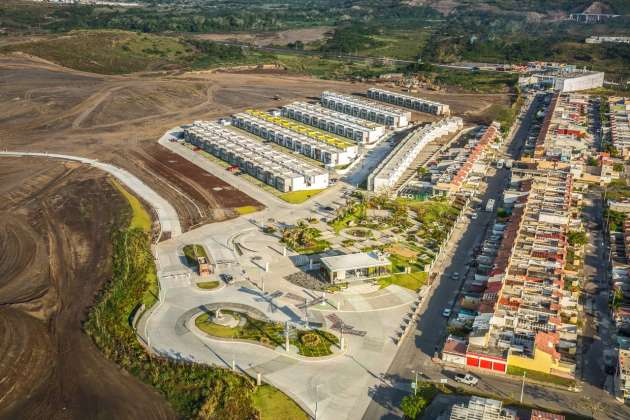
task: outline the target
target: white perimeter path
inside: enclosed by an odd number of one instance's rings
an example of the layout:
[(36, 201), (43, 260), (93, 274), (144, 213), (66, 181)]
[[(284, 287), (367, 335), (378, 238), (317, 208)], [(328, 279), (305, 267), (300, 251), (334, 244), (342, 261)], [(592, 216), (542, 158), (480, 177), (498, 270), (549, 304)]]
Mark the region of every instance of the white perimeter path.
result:
[[(160, 301), (139, 322), (138, 331), (154, 352), (177, 359), (235, 368), (252, 376), (261, 375), (263, 380), (279, 388), (293, 398), (312, 417), (320, 419), (361, 419), (378, 387), (395, 385), (398, 381), (385, 375), (397, 351), (392, 339), (416, 297), (414, 292), (395, 286), (380, 290), (360, 288), (328, 297), (331, 303), (311, 307), (308, 316), (311, 322), (320, 322), (326, 330), (332, 326), (328, 315), (335, 314), (354, 329), (367, 332), (364, 337), (344, 333), (346, 351), (328, 360), (312, 361), (256, 345), (221, 341), (206, 337), (194, 328), (194, 318), (204, 305), (226, 303), (244, 304), (259, 310), (275, 321), (290, 321), (294, 326), (303, 328), (306, 314), (297, 307), (296, 297), (312, 299), (316, 294), (285, 281), (283, 276), (300, 270), (294, 266), (296, 254), (283, 255), (277, 237), (262, 234), (260, 227), (269, 217), (289, 223), (309, 217), (330, 217), (329, 206), (336, 207), (342, 205), (352, 188), (341, 182), (307, 202), (297, 205), (288, 204), (232, 175), (219, 166), (199, 157), (180, 145), (168, 141), (170, 134), (161, 139), (160, 143), (264, 204), (266, 209), (258, 213), (223, 222), (208, 224), (182, 234), (176, 212), (170, 204), (140, 180), (128, 172), (112, 165), (81, 157), (44, 153), (20, 152), (0, 152), (0, 156), (33, 156), (75, 161), (93, 166), (110, 173), (155, 209), (164, 232), (171, 232), (171, 239), (158, 243), (154, 248), (160, 282)], [(220, 271), (234, 274), (236, 284), (205, 293), (196, 287), (196, 275), (185, 265), (182, 247), (192, 243), (204, 244), (214, 262), (222, 261)], [(257, 286), (263, 279), (267, 293), (282, 291), (284, 296), (272, 302)], [(366, 160), (378, 161), (389, 149), (385, 146), (370, 153)], [(270, 273), (260, 268), (261, 261), (270, 263)], [(235, 253), (235, 242), (240, 242), (244, 254)], [(358, 165), (352, 172), (358, 177), (365, 170)], [(339, 310), (332, 305), (342, 301)]]
[(127, 171), (118, 167), (92, 159), (76, 156), (37, 152), (0, 151), (0, 156), (11, 157), (42, 157), (54, 159), (75, 161), (92, 166), (109, 173), (130, 189), (150, 205), (155, 211), (161, 227), (162, 235), (167, 236), (169, 232), (171, 237), (176, 237), (182, 233), (181, 227), (177, 213), (173, 206), (152, 189), (139, 179)]

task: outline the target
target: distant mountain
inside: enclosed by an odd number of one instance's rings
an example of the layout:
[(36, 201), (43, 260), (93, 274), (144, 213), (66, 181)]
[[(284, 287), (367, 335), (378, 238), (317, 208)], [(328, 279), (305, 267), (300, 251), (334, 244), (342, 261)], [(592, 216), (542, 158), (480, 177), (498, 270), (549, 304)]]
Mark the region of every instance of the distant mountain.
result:
[(407, 0), (405, 3), (412, 6), (429, 6), (444, 15), (448, 15), (459, 9), (495, 12), (495, 13), (506, 12), (534, 13), (552, 16), (565, 15), (572, 13), (580, 12), (598, 14), (596, 13), (613, 14), (630, 14), (630, 1), (626, 0), (608, 0), (591, 2), (590, 0), (489, 0)]

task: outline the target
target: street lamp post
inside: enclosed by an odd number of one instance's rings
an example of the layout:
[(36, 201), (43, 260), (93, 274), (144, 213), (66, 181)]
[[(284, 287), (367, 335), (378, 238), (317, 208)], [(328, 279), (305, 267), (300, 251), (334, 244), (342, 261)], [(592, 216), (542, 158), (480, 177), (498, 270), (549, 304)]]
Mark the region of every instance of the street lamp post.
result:
[(414, 384), (414, 396), (418, 395), (417, 394), (418, 382), (418, 371), (414, 369), (412, 369), (411, 372), (414, 373), (415, 377)]
[(526, 376), (526, 371), (524, 371), (523, 374), (522, 384), (520, 398), (520, 402), (522, 405), (524, 396), (525, 378)]
[(318, 408), (318, 390), (321, 385), (322, 384), (319, 384), (315, 386), (315, 392), (316, 396), (315, 403), (315, 412), (314, 419), (317, 420)]

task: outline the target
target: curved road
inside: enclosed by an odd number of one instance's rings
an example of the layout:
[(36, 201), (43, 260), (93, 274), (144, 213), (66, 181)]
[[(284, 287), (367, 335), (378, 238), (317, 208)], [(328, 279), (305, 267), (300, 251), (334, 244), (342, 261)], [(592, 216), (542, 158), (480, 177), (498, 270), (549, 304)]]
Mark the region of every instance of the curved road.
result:
[(75, 156), (40, 152), (0, 151), (0, 157), (41, 157), (78, 162), (92, 166), (109, 173), (121, 182), (149, 204), (155, 211), (160, 224), (163, 235), (173, 237), (181, 235), (182, 231), (177, 213), (173, 206), (156, 192), (135, 176), (125, 170), (107, 163), (99, 162), (98, 160)]

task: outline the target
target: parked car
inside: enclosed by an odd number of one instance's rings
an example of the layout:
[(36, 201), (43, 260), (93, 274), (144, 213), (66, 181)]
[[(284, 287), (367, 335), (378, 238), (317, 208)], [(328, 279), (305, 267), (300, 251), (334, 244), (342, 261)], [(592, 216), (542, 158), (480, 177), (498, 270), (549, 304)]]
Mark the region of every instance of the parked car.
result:
[(451, 313), (451, 309), (447, 308), (445, 308), (442, 313), (442, 317), (443, 316), (447, 318), (450, 317)]
[(471, 386), (475, 386), (479, 382), (478, 378), (472, 375), (467, 373), (468, 374), (459, 374), (455, 375), (455, 381), (463, 384)]

